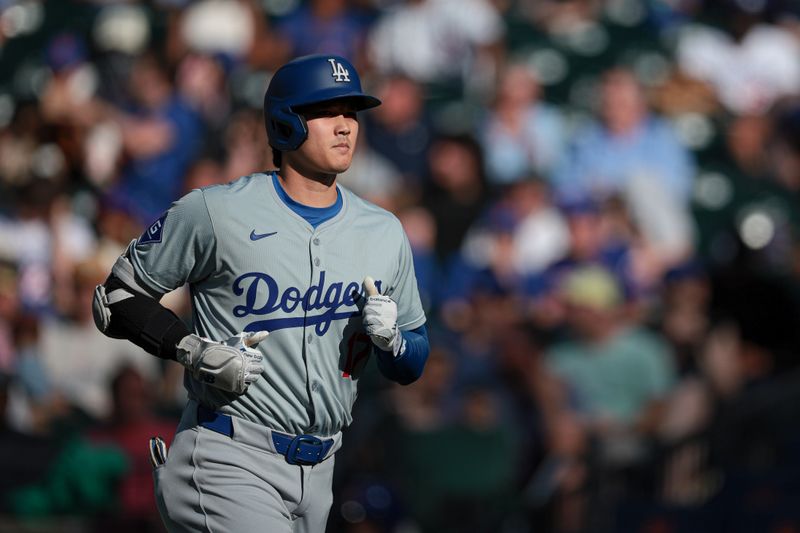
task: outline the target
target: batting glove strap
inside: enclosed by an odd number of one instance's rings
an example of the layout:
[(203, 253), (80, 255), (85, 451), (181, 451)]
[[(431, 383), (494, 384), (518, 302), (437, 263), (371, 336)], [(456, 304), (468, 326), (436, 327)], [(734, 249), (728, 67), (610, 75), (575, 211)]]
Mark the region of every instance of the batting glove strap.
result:
[(367, 333), (371, 338), (376, 347), (384, 351), (390, 352), (396, 357), (403, 353), (405, 343), (397, 324), (397, 305), (391, 298), (382, 295), (368, 296), (363, 312), (363, 324)]
[(251, 334), (238, 334), (223, 342), (218, 342), (193, 334), (185, 336), (177, 345), (177, 360), (191, 372), (193, 377), (202, 382), (221, 389), (238, 394), (244, 393), (252, 382), (258, 379), (263, 371), (262, 356), (260, 352), (244, 345), (243, 339)]

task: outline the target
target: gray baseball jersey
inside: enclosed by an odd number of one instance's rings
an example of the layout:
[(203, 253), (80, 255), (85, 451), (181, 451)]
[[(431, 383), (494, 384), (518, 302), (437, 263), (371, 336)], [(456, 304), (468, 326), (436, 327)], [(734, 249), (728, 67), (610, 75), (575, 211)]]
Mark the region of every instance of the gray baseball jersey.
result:
[(399, 328), (406, 331), (423, 325), (425, 318), (418, 292), (409, 243), (399, 221), (388, 212), (357, 197), (345, 188), (338, 186), (344, 204), (336, 216), (315, 228), (281, 201), (269, 174), (257, 173), (226, 184), (193, 191), (178, 201), (130, 248), (130, 258), (139, 281), (158, 295), (190, 283), (194, 327), (197, 334), (221, 341), (241, 331), (269, 330), (270, 335), (257, 347), (264, 354), (264, 373), (241, 397), (185, 376), (185, 383), (191, 398), (209, 407), (291, 434), (333, 435), (351, 422), (351, 409), (357, 395), (357, 381), (373, 347), (362, 326), (360, 310), (364, 300), (363, 278), (372, 275), (379, 290), (397, 302)]

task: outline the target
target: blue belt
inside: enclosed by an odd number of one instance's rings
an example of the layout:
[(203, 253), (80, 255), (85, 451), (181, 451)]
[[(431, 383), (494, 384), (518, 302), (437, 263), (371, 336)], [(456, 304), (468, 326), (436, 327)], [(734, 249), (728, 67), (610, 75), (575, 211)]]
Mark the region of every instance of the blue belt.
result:
[[(289, 464), (302, 465), (315, 465), (323, 460), (334, 443), (333, 439), (323, 439), (307, 434), (294, 436), (281, 433), (273, 430), (271, 433), (274, 446), (277, 452), (284, 456)], [(197, 416), (199, 425), (206, 428), (232, 438), (234, 433), (232, 420), (231, 416), (211, 410), (198, 404)]]

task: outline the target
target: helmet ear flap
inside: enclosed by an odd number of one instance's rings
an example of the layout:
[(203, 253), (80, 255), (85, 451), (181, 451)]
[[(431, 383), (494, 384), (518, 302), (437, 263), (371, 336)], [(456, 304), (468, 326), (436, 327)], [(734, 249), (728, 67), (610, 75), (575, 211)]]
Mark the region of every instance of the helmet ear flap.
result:
[(290, 109), (282, 108), (284, 109), (276, 109), (269, 118), (266, 125), (270, 146), (281, 151), (289, 151), (296, 150), (306, 140), (308, 131), (306, 122), (304, 118)]
[(281, 122), (277, 122), (279, 121), (273, 119), (272, 124), (273, 128), (279, 133), (279, 137), (286, 138), (290, 137), (292, 132), (288, 124)]
[(305, 141), (308, 135), (308, 127), (306, 118), (303, 115), (295, 113), (295, 117), (296, 116), (300, 124), (300, 129), (303, 133), (302, 139), (295, 148), (296, 149)]

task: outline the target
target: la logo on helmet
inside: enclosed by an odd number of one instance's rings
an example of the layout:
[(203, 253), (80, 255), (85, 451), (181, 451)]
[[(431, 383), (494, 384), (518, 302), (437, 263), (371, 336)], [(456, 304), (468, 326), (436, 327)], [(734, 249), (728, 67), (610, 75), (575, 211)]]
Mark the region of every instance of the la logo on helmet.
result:
[(328, 59), (328, 61), (331, 65), (332, 71), (332, 75), (336, 82), (350, 82), (349, 72), (343, 65), (332, 58)]

